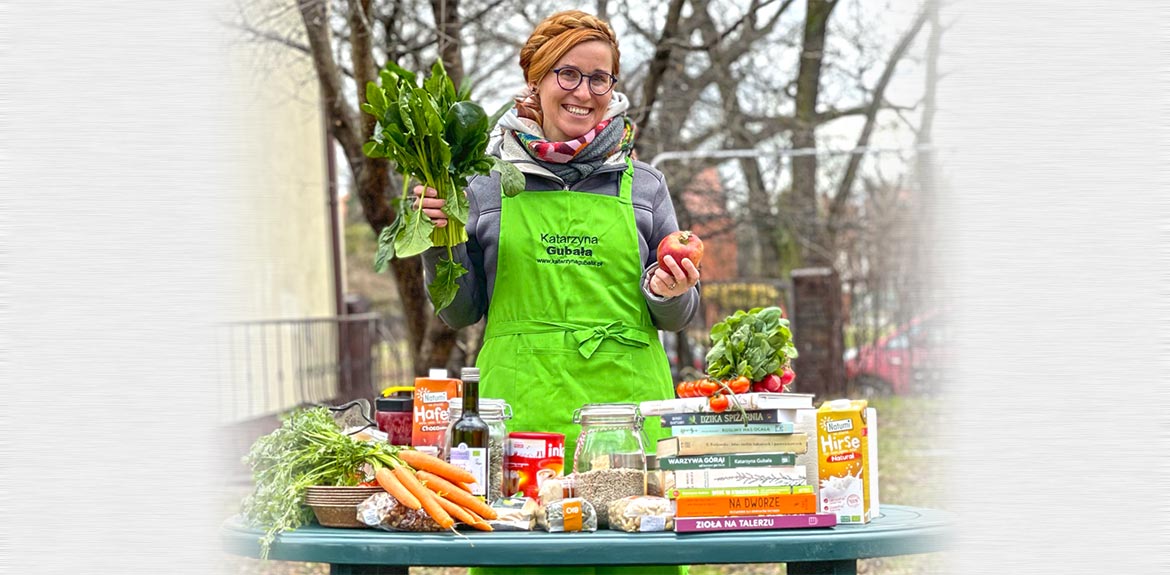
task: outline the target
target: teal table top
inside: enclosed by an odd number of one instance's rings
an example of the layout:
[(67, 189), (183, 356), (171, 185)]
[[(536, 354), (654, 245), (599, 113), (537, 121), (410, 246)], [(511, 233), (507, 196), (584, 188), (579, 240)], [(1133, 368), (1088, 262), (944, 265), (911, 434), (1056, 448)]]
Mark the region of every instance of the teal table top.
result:
[[(362, 529), (323, 528), (315, 523), (281, 535), (271, 547), (269, 559), (340, 564), (373, 564), (397, 566), (595, 565), (758, 563), (781, 563), (842, 560), (933, 552), (947, 549), (952, 532), (952, 515), (939, 510), (882, 504), (880, 517), (864, 525), (840, 525), (832, 528), (702, 533), (628, 533), (603, 529), (592, 533), (492, 532), (460, 531), (466, 538), (450, 533), (409, 533)], [(235, 517), (224, 524), (221, 534), (227, 552), (258, 558), (260, 531), (248, 528)]]

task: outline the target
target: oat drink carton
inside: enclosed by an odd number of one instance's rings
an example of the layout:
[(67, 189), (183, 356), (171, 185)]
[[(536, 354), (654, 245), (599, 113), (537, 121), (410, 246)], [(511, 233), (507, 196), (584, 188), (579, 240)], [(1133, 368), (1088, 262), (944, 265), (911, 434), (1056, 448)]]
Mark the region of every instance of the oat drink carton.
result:
[(868, 523), (871, 518), (871, 505), (876, 504), (876, 492), (871, 494), (871, 487), (876, 490), (876, 465), (871, 465), (871, 452), (866, 400), (843, 399), (823, 402), (817, 413), (817, 444), (819, 485), (818, 504), (820, 513), (835, 514), (839, 524)]
[(450, 423), (449, 406), (451, 402), (459, 403), (461, 397), (462, 383), (459, 379), (447, 377), (446, 369), (430, 369), (428, 377), (415, 378), (412, 433), (411, 444), (417, 448), (427, 446), (438, 448), (439, 452), (443, 452), (445, 433)]

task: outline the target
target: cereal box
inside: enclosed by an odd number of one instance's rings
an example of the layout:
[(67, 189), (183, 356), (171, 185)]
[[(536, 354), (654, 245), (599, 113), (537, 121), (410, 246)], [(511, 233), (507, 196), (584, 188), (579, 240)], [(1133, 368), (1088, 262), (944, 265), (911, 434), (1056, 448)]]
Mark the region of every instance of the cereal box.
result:
[(461, 380), (447, 377), (446, 370), (432, 369), (427, 378), (420, 377), (415, 380), (411, 445), (416, 447), (429, 446), (442, 450), (445, 434), (450, 422), (449, 402), (458, 401), (461, 396)]
[(866, 400), (844, 400), (826, 401), (817, 411), (817, 441), (819, 488), (818, 499), (820, 513), (837, 514), (839, 524), (866, 523), (871, 519), (871, 504), (876, 503), (876, 493), (871, 495), (871, 481), (876, 490), (876, 466), (871, 464), (869, 428)]

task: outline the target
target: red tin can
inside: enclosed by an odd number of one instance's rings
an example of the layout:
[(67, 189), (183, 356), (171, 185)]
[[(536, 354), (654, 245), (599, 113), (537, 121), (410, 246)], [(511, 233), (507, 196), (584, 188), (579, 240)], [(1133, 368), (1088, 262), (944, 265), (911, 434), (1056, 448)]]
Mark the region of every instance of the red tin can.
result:
[(521, 492), (529, 498), (537, 499), (540, 485), (545, 479), (563, 476), (565, 435), (558, 433), (534, 432), (511, 432), (508, 437), (505, 471), (506, 493), (513, 494)]

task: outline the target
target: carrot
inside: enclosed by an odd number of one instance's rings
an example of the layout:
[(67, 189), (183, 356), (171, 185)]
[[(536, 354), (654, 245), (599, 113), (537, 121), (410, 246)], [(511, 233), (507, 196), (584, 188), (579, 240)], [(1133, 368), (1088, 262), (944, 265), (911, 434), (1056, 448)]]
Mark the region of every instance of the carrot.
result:
[(468, 510), (442, 497), (437, 497), (439, 504), (455, 519), (476, 529), (484, 531), (493, 531), (492, 527), (484, 520)]
[(419, 500), (422, 509), (444, 529), (449, 529), (453, 527), (455, 521), (442, 508), (436, 501), (437, 497), (422, 484), (412, 471), (404, 465), (395, 465), (393, 473), (407, 489)]
[(424, 496), (419, 498), (423, 508), (431, 518), (435, 520), (443, 529), (453, 529), (455, 521), (443, 508), (439, 502), (442, 498), (435, 494), (425, 490)]
[(378, 485), (379, 485), (392, 496), (401, 503), (412, 510), (416, 510), (421, 508), (421, 503), (418, 498), (411, 493), (397, 478), (389, 468), (381, 468), (376, 471), (375, 476)]
[(418, 471), (418, 477), (428, 489), (486, 519), (495, 519), (499, 516), (489, 505), (467, 492), (460, 489), (445, 479), (427, 471)]
[(469, 493), (471, 493), (472, 489), (471, 485), (467, 483), (463, 482), (451, 482), (456, 486)]
[(460, 482), (473, 483), (477, 480), (469, 471), (449, 463), (437, 457), (414, 450), (402, 450), (398, 452), (399, 458), (415, 469), (428, 471), (452, 482)]

